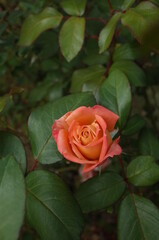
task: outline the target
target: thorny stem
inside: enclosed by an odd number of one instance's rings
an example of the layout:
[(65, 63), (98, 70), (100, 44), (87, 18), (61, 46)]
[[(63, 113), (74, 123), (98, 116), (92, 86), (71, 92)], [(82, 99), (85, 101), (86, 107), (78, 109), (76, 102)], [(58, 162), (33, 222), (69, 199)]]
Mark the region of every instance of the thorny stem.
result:
[(90, 36), (90, 38), (98, 40), (99, 37), (97, 35), (94, 35)]
[[(113, 55), (115, 47), (116, 41), (115, 41), (117, 38), (120, 32), (120, 27), (115, 33), (114, 37), (113, 38), (110, 50), (110, 58), (108, 63), (107, 66), (104, 76), (107, 77), (109, 72), (109, 70), (113, 62)], [(108, 6), (109, 6), (109, 10), (111, 17), (112, 17), (115, 12), (118, 12), (118, 10), (114, 10), (112, 7), (110, 0), (107, 0)]]
[(115, 42), (114, 39), (113, 39), (111, 47), (109, 53), (110, 51), (110, 56), (109, 61), (107, 65), (106, 70), (104, 76), (107, 77), (109, 72), (109, 70), (113, 62), (113, 55), (115, 47), (116, 40)]
[(107, 0), (108, 5), (111, 17), (113, 14), (113, 10), (110, 0)]
[(38, 161), (39, 160), (35, 159), (32, 167), (30, 171), (30, 172), (34, 171), (37, 165)]
[(86, 20), (92, 20), (101, 22), (105, 24), (107, 23), (107, 20), (103, 18), (97, 18), (89, 17), (85, 17)]

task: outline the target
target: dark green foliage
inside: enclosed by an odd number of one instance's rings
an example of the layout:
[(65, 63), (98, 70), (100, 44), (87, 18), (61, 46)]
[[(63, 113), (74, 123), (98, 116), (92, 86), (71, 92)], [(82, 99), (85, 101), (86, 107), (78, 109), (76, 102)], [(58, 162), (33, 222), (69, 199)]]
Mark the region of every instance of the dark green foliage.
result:
[[(159, 72), (159, 0), (146, 1), (124, 0), (53, 0), (34, 0), (11, 1), (3, 0), (0, 3), (0, 240), (30, 240), (34, 239), (57, 240), (113, 239), (126, 240), (157, 240), (159, 235), (159, 212), (157, 207), (159, 203), (158, 183), (159, 179), (159, 84), (158, 80)], [(111, 135), (114, 139), (120, 136), (120, 145), (122, 149), (122, 154), (108, 160), (109, 165), (104, 170), (99, 166), (93, 174), (89, 172), (91, 179), (81, 184), (83, 178), (87, 178), (87, 174), (81, 177), (81, 169), (79, 165), (68, 161), (58, 152), (56, 143), (52, 137), (52, 126), (55, 120), (61, 117), (66, 113), (82, 106), (92, 107), (97, 104), (101, 105), (116, 113), (120, 117)]]

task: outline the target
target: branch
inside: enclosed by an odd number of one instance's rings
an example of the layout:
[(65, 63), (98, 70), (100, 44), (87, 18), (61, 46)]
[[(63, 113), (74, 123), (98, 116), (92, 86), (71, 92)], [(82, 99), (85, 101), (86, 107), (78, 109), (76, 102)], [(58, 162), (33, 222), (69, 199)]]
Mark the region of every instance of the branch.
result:
[(119, 160), (120, 163), (123, 176), (123, 178), (126, 184), (131, 195), (133, 195), (133, 193), (130, 183), (129, 183), (125, 172), (125, 168), (121, 157), (120, 155)]
[(98, 21), (103, 23), (106, 24), (107, 22), (107, 20), (103, 18), (97, 18), (89, 17), (85, 17), (86, 20)]
[(39, 160), (35, 159), (31, 169), (30, 172), (34, 171), (37, 165), (38, 161)]
[(110, 0), (107, 0), (108, 5), (110, 14), (112, 17), (113, 13), (113, 10)]

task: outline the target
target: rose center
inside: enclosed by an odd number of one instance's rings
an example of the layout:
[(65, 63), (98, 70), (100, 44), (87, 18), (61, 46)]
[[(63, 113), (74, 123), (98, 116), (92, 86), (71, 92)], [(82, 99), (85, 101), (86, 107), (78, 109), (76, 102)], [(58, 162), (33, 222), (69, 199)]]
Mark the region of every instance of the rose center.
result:
[(90, 131), (86, 128), (84, 129), (83, 129), (81, 133), (81, 137), (88, 138), (90, 134)]
[(78, 140), (81, 144), (86, 146), (87, 145), (93, 141), (95, 139), (99, 137), (97, 136), (101, 134), (98, 133), (100, 132), (100, 128), (98, 124), (94, 122), (95, 123), (90, 124), (92, 125), (79, 126), (78, 131), (77, 129), (78, 135)]

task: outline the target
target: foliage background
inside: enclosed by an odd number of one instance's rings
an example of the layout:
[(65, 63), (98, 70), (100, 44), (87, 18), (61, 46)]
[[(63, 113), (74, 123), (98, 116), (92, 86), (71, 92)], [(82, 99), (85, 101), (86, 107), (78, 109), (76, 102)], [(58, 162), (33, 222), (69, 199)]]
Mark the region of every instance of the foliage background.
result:
[[(46, 111), (45, 104), (55, 102), (55, 110), (61, 107), (61, 113), (65, 111), (63, 106), (69, 104), (65, 98), (56, 104), (56, 100), (71, 93), (79, 93), (76, 98), (80, 100), (85, 105), (94, 104), (87, 95), (82, 95), (82, 92), (92, 91), (98, 102), (116, 112), (119, 105), (123, 103), (118, 112), (121, 120), (120, 126), (121, 144), (123, 149), (122, 160), (122, 168), (127, 169), (125, 178), (129, 178), (129, 184), (126, 179), (126, 184), (131, 186), (132, 193), (150, 200), (157, 206), (159, 202), (158, 182), (159, 178), (158, 162), (159, 144), (158, 138), (159, 130), (159, 91), (158, 81), (159, 71), (158, 20), (150, 14), (153, 9), (148, 9), (149, 15), (146, 20), (152, 22), (151, 28), (143, 27), (141, 31), (132, 29), (138, 24), (136, 16), (130, 23), (118, 22), (111, 45), (100, 54), (98, 44), (99, 34), (116, 10), (124, 14), (126, 4), (130, 3), (134, 8), (144, 1), (115, 1), (95, 0), (87, 1), (85, 13), (86, 27), (83, 44), (79, 53), (69, 62), (65, 59), (59, 46), (59, 33), (64, 23), (69, 17), (61, 6), (61, 1), (40, 0), (36, 1), (7, 1), (3, 0), (0, 4), (0, 123), (0, 157), (13, 155), (27, 177), (29, 182), (29, 172), (35, 169), (43, 169), (56, 173), (64, 180), (71, 191), (76, 192), (80, 185), (80, 177), (78, 171), (78, 166), (73, 164), (69, 165), (66, 161), (50, 162), (51, 160), (37, 164), (35, 157), (36, 153), (33, 145), (37, 140), (30, 134), (34, 126), (30, 125), (28, 133), (28, 119), (32, 111), (35, 115), (34, 119), (37, 127), (36, 138), (43, 138), (42, 133), (47, 125), (44, 117), (44, 124), (38, 121), (42, 116), (36, 112), (41, 105), (39, 112)], [(86, 210), (89, 214), (84, 214), (85, 226), (81, 239), (117, 239), (117, 230), (119, 239), (124, 239), (124, 233), (119, 230), (125, 215), (129, 215), (129, 208), (127, 209), (129, 199), (127, 197), (121, 208), (120, 215), (118, 215), (120, 203), (128, 193), (130, 189), (128, 185), (123, 195), (121, 193), (112, 204), (102, 206), (96, 203), (93, 207), (93, 211), (89, 211), (90, 201)], [(24, 41), (29, 35), (25, 34), (22, 40), (21, 32), (24, 21), (30, 14), (38, 14), (47, 7), (56, 8), (64, 17), (58, 27), (54, 29), (48, 29), (41, 33), (37, 39), (27, 46)], [(36, 227), (30, 222), (19, 220), (22, 227), (18, 239), (38, 239), (40, 234), (41, 239), (46, 239), (42, 233), (36, 230), (41, 228), (40, 222)], [(119, 159), (114, 159), (110, 167), (106, 171), (124, 176)], [(157, 235), (157, 230), (151, 220), (149, 226), (156, 232), (156, 236), (146, 232), (146, 239), (154, 240)], [(138, 160), (132, 167), (128, 164), (141, 155), (141, 165), (137, 166)], [(142, 173), (140, 179), (133, 179), (132, 173), (138, 170)], [(109, 95), (113, 80), (118, 94)], [(159, 1), (151, 1), (157, 9), (155, 14), (159, 14), (158, 6)], [(22, 179), (16, 165), (10, 168), (17, 169), (15, 175)], [(143, 239), (140, 234), (136, 228), (136, 239)], [(6, 216), (12, 215), (13, 204)], [(149, 215), (143, 229), (145, 230), (149, 220)], [(123, 74), (127, 77), (128, 83), (123, 80)], [(155, 219), (159, 220), (158, 211)], [(143, 39), (138, 39), (138, 36), (143, 36)], [(145, 173), (144, 166), (149, 171)], [(21, 44), (18, 43), (21, 35)], [(33, 31), (30, 24), (29, 30)], [(16, 188), (16, 184), (10, 188)], [(83, 204), (87, 207), (87, 202)], [(0, 220), (4, 218), (0, 215)], [(6, 240), (16, 238), (11, 237)], [(10, 162), (9, 157), (6, 161)], [(141, 219), (146, 218), (142, 215)], [(73, 233), (78, 235), (79, 240), (79, 233)], [(1, 169), (3, 168), (3, 159)], [(23, 205), (21, 200), (19, 204)], [(55, 163), (50, 165), (47, 163)]]

